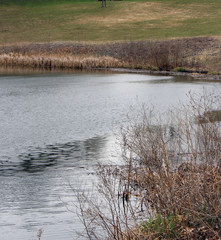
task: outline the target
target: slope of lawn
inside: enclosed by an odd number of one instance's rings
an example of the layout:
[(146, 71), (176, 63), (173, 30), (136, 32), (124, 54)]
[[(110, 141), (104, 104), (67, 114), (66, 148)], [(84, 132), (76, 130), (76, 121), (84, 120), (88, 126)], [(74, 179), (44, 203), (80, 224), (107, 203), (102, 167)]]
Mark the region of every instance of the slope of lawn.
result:
[(177, 37), (216, 36), (221, 35), (221, 0), (154, 0), (140, 1), (134, 0), (124, 1), (107, 1), (107, 8), (101, 8), (101, 2), (94, 0), (45, 0), (0, 0), (0, 44), (27, 42), (73, 41), (107, 41), (130, 40), (161, 39)]

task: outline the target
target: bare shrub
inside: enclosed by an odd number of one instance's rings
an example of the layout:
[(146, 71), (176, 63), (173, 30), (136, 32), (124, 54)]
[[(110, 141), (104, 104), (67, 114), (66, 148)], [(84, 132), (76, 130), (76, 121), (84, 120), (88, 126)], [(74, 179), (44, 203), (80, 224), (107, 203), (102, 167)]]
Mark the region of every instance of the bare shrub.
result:
[(149, 58), (148, 60), (149, 64), (159, 69), (160, 70), (170, 70), (179, 66), (183, 66), (184, 64), (184, 59), (183, 61), (184, 55), (184, 50), (181, 43), (177, 41), (166, 41), (162, 42), (152, 42), (149, 46)]
[[(81, 206), (81, 216), (90, 239), (146, 239), (221, 239), (221, 171), (220, 167), (221, 151), (221, 141), (220, 122), (211, 121), (207, 113), (221, 108), (220, 97), (215, 95), (199, 96), (190, 94), (190, 103), (177, 113), (174, 111), (169, 114), (171, 118), (156, 116), (152, 110), (144, 113), (140, 122), (132, 122), (130, 126), (122, 129), (121, 137), (122, 156), (125, 164), (116, 168), (108, 167), (101, 167), (98, 172), (99, 184), (94, 198), (89, 197), (85, 194), (78, 195)], [(207, 120), (201, 121), (202, 115)]]

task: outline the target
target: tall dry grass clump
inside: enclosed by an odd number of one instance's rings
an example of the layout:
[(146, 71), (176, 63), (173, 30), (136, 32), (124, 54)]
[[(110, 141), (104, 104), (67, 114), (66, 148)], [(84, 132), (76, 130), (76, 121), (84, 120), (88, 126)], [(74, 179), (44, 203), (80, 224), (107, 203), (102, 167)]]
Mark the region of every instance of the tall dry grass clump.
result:
[(116, 167), (100, 167), (98, 174), (99, 179), (96, 194), (90, 196), (85, 193), (79, 195), (80, 209), (80, 214), (85, 226), (85, 231), (90, 239), (217, 239), (221, 239), (221, 125), (216, 115), (220, 115), (221, 103), (220, 95), (211, 95), (200, 96), (191, 95), (189, 104), (180, 108), (178, 112), (174, 111), (164, 116), (158, 116), (151, 110), (145, 111), (139, 121), (134, 121), (128, 126), (122, 129), (121, 138), (123, 165)]
[(104, 56), (98, 57), (92, 56), (78, 55), (74, 56), (54, 55), (36, 55), (38, 54), (33, 55), (27, 54), (29, 55), (24, 55), (17, 53), (12, 53), (8, 54), (4, 54), (0, 55), (0, 66), (5, 66), (27, 68), (33, 68), (56, 69), (84, 69), (101, 68), (105, 68), (122, 67), (122, 63), (118, 60), (108, 56)]

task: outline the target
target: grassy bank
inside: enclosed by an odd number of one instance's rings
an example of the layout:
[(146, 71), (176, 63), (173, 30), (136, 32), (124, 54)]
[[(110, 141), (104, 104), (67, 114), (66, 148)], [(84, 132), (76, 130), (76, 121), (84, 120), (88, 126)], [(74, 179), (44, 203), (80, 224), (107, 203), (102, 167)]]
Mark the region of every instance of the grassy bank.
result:
[(122, 42), (93, 44), (89, 43), (67, 42), (20, 44), (9, 45), (0, 47), (0, 65), (14, 67), (60, 69), (80, 69), (103, 68), (127, 68), (148, 70), (157, 71), (192, 72), (205, 73), (211, 75), (216, 75), (221, 74), (221, 42), (219, 38), (205, 37), (199, 38), (194, 38), (176, 39), (160, 41), (146, 41)]
[(217, 0), (210, 1), (208, 0), (151, 0), (141, 1), (137, 0), (123, 1), (107, 1), (107, 7), (102, 9), (101, 2), (89, 0), (66, 0), (61, 1), (55, 0), (48, 1), (36, 0), (0, 0), (0, 43), (3, 44), (19, 42), (39, 42), (62, 41), (117, 41), (155, 39), (162, 39), (174, 37), (216, 36), (221, 35), (221, 1)]
[(92, 0), (0, 0), (0, 65), (39, 68), (76, 68), (80, 69), (102, 67), (108, 68), (113, 67), (121, 67), (154, 70), (166, 70), (180, 72), (192, 71), (197, 72), (205, 72), (215, 76), (221, 72), (221, 27), (221, 0), (210, 0), (147, 0), (107, 1), (107, 8), (101, 8), (101, 2)]

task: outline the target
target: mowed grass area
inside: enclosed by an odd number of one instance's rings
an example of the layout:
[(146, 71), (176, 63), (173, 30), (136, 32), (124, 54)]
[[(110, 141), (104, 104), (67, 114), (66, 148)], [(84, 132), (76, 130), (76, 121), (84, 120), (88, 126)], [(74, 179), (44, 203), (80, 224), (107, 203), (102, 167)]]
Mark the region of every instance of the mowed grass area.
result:
[(221, 36), (221, 0), (154, 0), (140, 1), (134, 0), (124, 1), (107, 1), (107, 8), (101, 8), (101, 2), (94, 0), (69, 0), (65, 1), (53, 0), (16, 0), (0, 0), (0, 44), (4, 44), (24, 42), (40, 42), (63, 41), (119, 41), (154, 39), (161, 39), (177, 37), (216, 36)]

